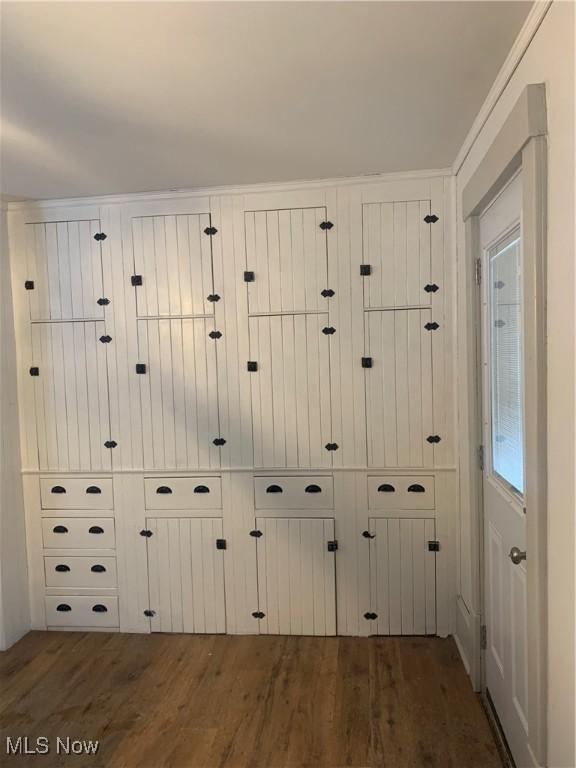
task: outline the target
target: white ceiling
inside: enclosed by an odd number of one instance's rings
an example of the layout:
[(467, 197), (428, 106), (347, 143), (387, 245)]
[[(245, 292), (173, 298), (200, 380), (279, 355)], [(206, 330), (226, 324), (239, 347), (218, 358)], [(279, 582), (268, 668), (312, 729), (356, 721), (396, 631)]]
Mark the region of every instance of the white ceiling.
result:
[(2, 193), (14, 199), (58, 197), (343, 176), (450, 166), (531, 6), (526, 2), (174, 2), (2, 2)]

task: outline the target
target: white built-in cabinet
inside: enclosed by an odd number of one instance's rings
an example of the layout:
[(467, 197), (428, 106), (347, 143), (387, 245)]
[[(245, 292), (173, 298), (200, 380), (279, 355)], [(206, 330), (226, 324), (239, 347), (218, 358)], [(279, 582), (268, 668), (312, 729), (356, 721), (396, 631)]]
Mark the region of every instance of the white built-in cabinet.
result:
[(455, 500), (452, 345), (452, 271), (448, 221), (450, 183), (445, 177), (410, 177), (239, 189), (205, 194), (173, 193), (18, 207), (10, 213), (10, 242), (17, 337), (21, 429), (33, 626), (135, 631), (325, 635), (418, 634), (449, 633), (452, 589), (452, 518)]

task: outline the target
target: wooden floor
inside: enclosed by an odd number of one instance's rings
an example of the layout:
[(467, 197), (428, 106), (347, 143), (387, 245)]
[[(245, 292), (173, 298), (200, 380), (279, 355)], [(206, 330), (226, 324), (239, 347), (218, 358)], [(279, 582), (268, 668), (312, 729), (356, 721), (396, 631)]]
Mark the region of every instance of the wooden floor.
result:
[[(0, 766), (112, 766), (116, 768), (209, 767), (314, 768), (342, 766), (412, 768), (500, 768), (501, 764), (490, 727), (477, 697), (473, 694), (453, 641), (434, 638), (324, 638), (52, 633), (32, 632), (0, 657)], [(43, 756), (6, 756), (7, 738), (49, 736), (53, 751)], [(54, 753), (57, 736), (100, 741), (96, 756), (58, 756)]]

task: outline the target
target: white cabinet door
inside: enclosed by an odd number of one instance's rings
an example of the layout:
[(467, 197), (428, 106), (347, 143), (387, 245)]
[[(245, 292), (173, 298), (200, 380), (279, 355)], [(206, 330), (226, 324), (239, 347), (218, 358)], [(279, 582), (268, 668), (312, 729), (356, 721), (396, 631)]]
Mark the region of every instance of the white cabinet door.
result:
[(147, 539), (150, 601), (149, 609), (155, 613), (150, 620), (151, 632), (206, 633), (224, 633), (226, 629), (224, 583), (224, 550), (217, 548), (217, 540), (222, 538), (222, 520), (217, 518), (149, 518), (146, 525), (151, 534)]
[(311, 635), (336, 635), (335, 552), (328, 550), (328, 542), (334, 541), (334, 520), (326, 518), (256, 518), (256, 528), (262, 535), (257, 538), (259, 612), (264, 614), (259, 620), (259, 630), (261, 634)]
[(250, 373), (252, 402), (254, 450), (254, 466), (259, 467), (331, 467), (333, 452), (325, 447), (331, 444), (330, 335), (323, 332), (328, 326), (328, 314), (264, 316), (249, 319), (251, 360), (257, 363), (257, 370)]
[(425, 328), (433, 320), (430, 310), (366, 311), (365, 332), (365, 354), (372, 358), (372, 367), (365, 370), (368, 461), (369, 467), (427, 467), (433, 465), (436, 436), (433, 429), (432, 386), (432, 334), (436, 331)]
[(107, 368), (107, 344), (99, 340), (106, 335), (104, 322), (63, 322), (59, 323), (35, 323), (31, 325), (32, 355), (31, 372), (38, 370), (33, 378), (35, 402), (39, 465), (40, 470), (110, 470), (112, 465), (111, 448), (105, 446), (106, 441), (111, 441)]
[(414, 306), (430, 305), (435, 286), (431, 281), (431, 224), (424, 220), (430, 213), (430, 200), (405, 202), (365, 203), (362, 207), (362, 223), (363, 263), (370, 266), (370, 274), (364, 278), (364, 306), (372, 308), (399, 308)]
[(435, 519), (413, 519), (383, 518), (370, 520), (370, 571), (371, 605), (369, 613), (376, 614), (371, 620), (371, 634), (382, 635), (427, 635), (436, 633), (436, 552), (429, 549), (429, 541), (435, 541)]
[(219, 433), (217, 366), (217, 340), (209, 335), (214, 332), (214, 322), (212, 318), (182, 319), (138, 320), (139, 363), (146, 365), (146, 372), (140, 375), (144, 464), (146, 469), (181, 469), (220, 467), (220, 447), (213, 441), (222, 439)]
[(94, 240), (94, 235), (100, 235), (100, 220), (26, 223), (27, 283), (31, 320), (54, 320), (99, 319), (104, 317), (104, 304), (98, 304), (98, 300), (104, 299), (102, 277), (101, 240)]
[(326, 209), (322, 207), (312, 208), (258, 211), (246, 211), (245, 216), (246, 258), (246, 270), (254, 273), (254, 280), (248, 283), (248, 301), (250, 314), (277, 312), (304, 311), (315, 311), (326, 309), (329, 297), (321, 294), (328, 288), (327, 231), (320, 226), (326, 219)]

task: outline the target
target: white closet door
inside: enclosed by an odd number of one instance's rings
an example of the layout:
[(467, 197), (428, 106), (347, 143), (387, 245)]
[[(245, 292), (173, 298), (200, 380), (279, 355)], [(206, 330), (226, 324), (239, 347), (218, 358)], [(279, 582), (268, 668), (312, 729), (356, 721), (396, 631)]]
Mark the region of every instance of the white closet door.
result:
[(33, 377), (34, 385), (39, 461), (40, 470), (108, 470), (112, 467), (111, 450), (103, 444), (111, 439), (107, 369), (107, 344), (100, 341), (100, 337), (106, 335), (104, 322), (63, 322), (59, 323), (35, 323), (31, 325), (32, 353), (32, 366), (38, 368), (38, 375)]
[(370, 311), (365, 313), (366, 355), (372, 357), (372, 367), (365, 370), (368, 461), (369, 467), (426, 467), (434, 465), (434, 443), (427, 440), (434, 437), (432, 407), (432, 335), (435, 331), (425, 329), (426, 324), (432, 321), (431, 310)]
[(193, 214), (189, 215), (164, 215), (135, 217), (131, 220), (136, 274), (142, 276), (142, 285), (136, 288), (138, 317), (156, 317), (190, 315), (213, 315), (214, 303), (207, 298), (213, 294), (213, 282), (211, 236), (203, 231), (211, 226), (210, 214)]
[(431, 303), (432, 293), (424, 290), (431, 282), (431, 224), (424, 221), (424, 217), (430, 214), (430, 201), (369, 203), (362, 206), (363, 245), (363, 263), (371, 265), (371, 274), (364, 278), (364, 307), (388, 307), (392, 308), (427, 305)]
[(326, 220), (326, 208), (314, 208), (245, 212), (246, 254), (246, 270), (254, 272), (254, 281), (248, 283), (249, 313), (259, 313), (301, 311), (316, 311), (327, 307), (328, 298), (321, 295), (322, 291), (329, 288), (328, 281), (327, 239), (326, 231), (320, 228), (320, 224)]
[(218, 518), (147, 518), (147, 528), (153, 533), (147, 540), (149, 589), (150, 599), (149, 609), (155, 612), (150, 621), (151, 632), (202, 633), (224, 633), (226, 628), (224, 582), (224, 551), (217, 548), (217, 539), (222, 539), (222, 520)]
[(94, 240), (94, 235), (100, 233), (100, 220), (40, 223), (30, 223), (26, 226), (27, 279), (33, 282), (34, 288), (28, 291), (31, 320), (54, 320), (99, 319), (104, 317), (104, 306), (97, 303), (99, 299), (104, 298), (102, 283), (102, 266), (100, 241)]
[(213, 442), (222, 438), (219, 432), (217, 369), (217, 340), (208, 335), (214, 331), (214, 321), (210, 318), (180, 319), (138, 320), (139, 362), (146, 365), (146, 373), (140, 375), (144, 464), (146, 469), (168, 469), (211, 468), (220, 466), (220, 448)]
[(427, 635), (436, 633), (436, 552), (428, 549), (428, 542), (435, 540), (435, 519), (388, 519), (370, 519), (370, 531), (374, 538), (370, 539), (370, 565), (371, 611), (377, 615), (370, 633), (380, 635)]
[(249, 319), (251, 360), (257, 363), (257, 371), (250, 373), (252, 401), (254, 452), (254, 466), (259, 467), (331, 467), (333, 453), (324, 447), (331, 442), (330, 345), (331, 335), (322, 332), (328, 325), (328, 315), (323, 314), (253, 317)]
[(259, 610), (265, 616), (259, 619), (260, 634), (313, 635), (336, 635), (335, 553), (328, 550), (328, 542), (334, 540), (334, 519), (276, 518), (258, 518), (256, 522), (257, 528), (262, 534), (257, 540)]

